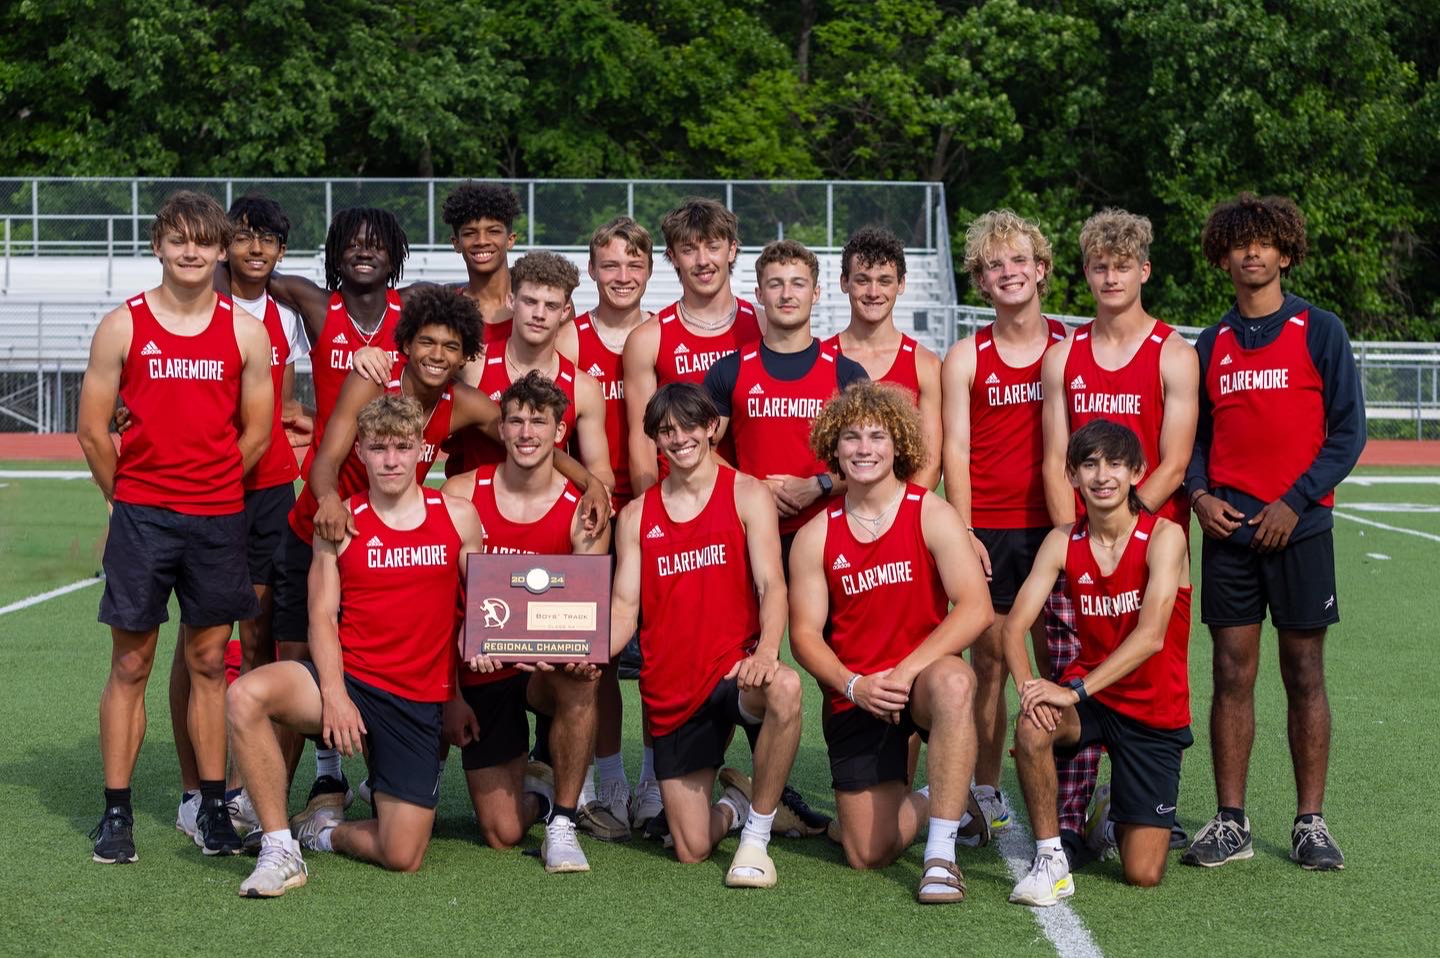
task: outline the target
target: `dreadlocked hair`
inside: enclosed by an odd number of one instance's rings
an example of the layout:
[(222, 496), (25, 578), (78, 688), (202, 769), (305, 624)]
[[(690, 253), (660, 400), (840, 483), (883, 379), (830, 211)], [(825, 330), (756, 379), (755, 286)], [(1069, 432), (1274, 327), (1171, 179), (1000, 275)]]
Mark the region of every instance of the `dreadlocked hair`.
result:
[(409, 251), (408, 237), (394, 214), (387, 210), (368, 207), (354, 207), (341, 210), (334, 215), (327, 233), (324, 250), (326, 287), (333, 292), (341, 287), (341, 261), (343, 252), (354, 239), (362, 225), (368, 226), (371, 246), (387, 251), (390, 264), (390, 272), (387, 277), (387, 285), (394, 287), (403, 275), (403, 266)]

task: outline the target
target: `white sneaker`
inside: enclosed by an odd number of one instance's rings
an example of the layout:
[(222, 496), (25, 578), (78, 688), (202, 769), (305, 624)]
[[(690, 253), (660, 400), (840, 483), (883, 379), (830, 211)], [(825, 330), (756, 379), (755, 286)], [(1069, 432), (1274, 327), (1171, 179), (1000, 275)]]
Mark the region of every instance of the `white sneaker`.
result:
[(247, 790), (242, 789), (235, 797), (227, 801), (226, 806), (233, 826), (238, 834), (243, 837), (258, 830), (260, 826), (259, 821)]
[(546, 872), (553, 873), (588, 872), (590, 868), (587, 858), (579, 844), (575, 825), (567, 816), (554, 816), (545, 828), (545, 834), (541, 849), (541, 853)]
[(1037, 855), (1028, 874), (1017, 883), (1009, 896), (1010, 903), (1045, 907), (1057, 905), (1061, 899), (1069, 897), (1074, 894), (1074, 883), (1065, 857), (1046, 852)]
[(248, 898), (265, 898), (278, 897), (289, 889), (303, 886), (308, 881), (308, 868), (298, 848), (293, 849), (280, 843), (262, 843), (257, 864), (251, 875), (239, 886), (239, 895)]
[(656, 779), (642, 779), (635, 788), (633, 801), (631, 805), (631, 823), (634, 828), (641, 829), (652, 819), (661, 813), (663, 806), (659, 784)]
[(989, 822), (992, 835), (1006, 830), (1012, 825), (1013, 821), (1012, 811), (1008, 804), (1008, 800), (1002, 789), (994, 788), (982, 792), (977, 789), (976, 798), (985, 816)]
[(197, 790), (186, 794), (189, 798), (183, 798), (177, 809), (176, 829), (193, 839), (197, 830), (197, 818), (200, 806), (201, 795)]
[(360, 782), (355, 791), (356, 795), (364, 802), (374, 808), (373, 791), (370, 780), (367, 775), (367, 778)]
[(1111, 784), (1106, 783), (1099, 786), (1094, 794), (1091, 812), (1084, 826), (1083, 837), (1087, 847), (1101, 861), (1118, 855), (1118, 850), (1113, 840), (1113, 828), (1109, 824), (1111, 801)]

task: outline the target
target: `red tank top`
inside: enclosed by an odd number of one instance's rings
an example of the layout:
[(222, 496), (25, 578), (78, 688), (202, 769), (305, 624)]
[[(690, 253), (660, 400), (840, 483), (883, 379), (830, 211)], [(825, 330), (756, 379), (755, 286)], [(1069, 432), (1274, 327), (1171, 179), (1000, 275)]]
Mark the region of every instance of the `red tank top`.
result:
[[(489, 464), (478, 467), (476, 474), (476, 483), (471, 496), (484, 530), (486, 552), (493, 553), (563, 555), (572, 553), (571, 527), (581, 493), (574, 484), (567, 482), (560, 495), (542, 518), (532, 523), (523, 523), (510, 520), (499, 511), (494, 488), (494, 477), (499, 465)], [(476, 673), (467, 668), (460, 669), (460, 685), (477, 686), (495, 682), (515, 674), (519, 671), (513, 665), (491, 673)]]
[(306, 477), (315, 452), (320, 447), (324, 427), (333, 411), (344, 381), (353, 366), (354, 352), (361, 347), (374, 346), (387, 350), (392, 362), (401, 358), (394, 340), (394, 331), (401, 312), (399, 293), (391, 289), (386, 292), (386, 310), (379, 326), (373, 334), (365, 335), (350, 315), (339, 291), (332, 292), (324, 326), (310, 353), (315, 400), (313, 440), (303, 468)]
[[(1061, 683), (1084, 676), (1099, 666), (1137, 626), (1149, 575), (1146, 556), (1157, 515), (1142, 512), (1116, 568), (1109, 576), (1103, 576), (1091, 548), (1087, 525), (1082, 521), (1076, 524), (1068, 545), (1065, 568), (1065, 592), (1074, 604), (1075, 623), (1080, 645), (1079, 654), (1062, 675)], [(1179, 587), (1165, 632), (1163, 648), (1122, 679), (1094, 694), (1097, 701), (1122, 714), (1154, 728), (1175, 729), (1190, 724), (1187, 653), (1190, 630), (1191, 586)]]
[[(1127, 426), (1137, 434), (1146, 460), (1146, 476), (1160, 461), (1160, 439), (1165, 405), (1160, 366), (1163, 345), (1174, 329), (1158, 319), (1138, 351), (1126, 365), (1117, 370), (1104, 370), (1094, 359), (1091, 342), (1092, 322), (1077, 329), (1065, 366), (1066, 404), (1071, 434), (1092, 420), (1102, 418)], [(1189, 535), (1189, 504), (1182, 484), (1155, 514), (1176, 522)], [(1077, 519), (1084, 515), (1084, 504), (1076, 494)]]
[[(742, 351), (736, 383), (732, 396), (729, 432), (734, 438), (737, 469), (760, 478), (776, 473), (810, 477), (828, 470), (826, 463), (809, 448), (810, 429), (824, 404), (838, 392), (836, 353), (822, 346), (810, 371), (796, 381), (776, 380), (765, 371), (758, 344)], [(818, 499), (798, 515), (780, 518), (781, 535), (796, 531), (825, 507), (824, 499)]]
[(457, 637), (462, 582), (458, 563), (461, 540), (439, 491), (423, 490), (427, 512), (422, 525), (410, 530), (395, 530), (385, 524), (370, 506), (368, 492), (358, 494), (349, 500), (357, 533), (338, 557), (342, 611), (339, 633), (344, 671), (351, 677), (415, 702), (444, 702), (451, 697), (458, 658)]
[[(918, 406), (920, 389), (916, 354), (918, 343), (912, 337), (902, 334), (901, 345), (889, 369), (879, 378), (879, 382), (885, 382), (904, 387), (912, 393)], [(844, 355), (839, 335), (839, 333), (822, 342), (822, 348), (830, 349), (837, 355)]]
[(286, 368), (290, 361), (288, 341), (275, 300), (266, 293), (263, 322), (270, 340), (270, 366), (274, 398), (274, 406), (270, 445), (259, 461), (245, 477), (245, 489), (250, 490), (267, 489), (294, 481), (298, 474), (295, 456), (282, 425), (283, 382)]
[(622, 354), (614, 352), (605, 344), (594, 327), (592, 317), (588, 312), (575, 319), (578, 343), (578, 366), (598, 381), (601, 387), (605, 402), (605, 422), (611, 464), (615, 478), (613, 496), (614, 508), (618, 511), (633, 498), (628, 462), (628, 423), (624, 392)]
[[(1268, 503), (1281, 497), (1310, 466), (1324, 444), (1326, 429), (1322, 379), (1313, 362), (1307, 343), (1308, 309), (1289, 319), (1278, 337), (1269, 345), (1249, 351), (1240, 347), (1230, 326), (1223, 326), (1215, 340), (1204, 384), (1213, 409), (1213, 436), (1209, 457), (1209, 480), (1213, 485), (1234, 488)], [(1318, 502), (1327, 507), (1334, 507), (1333, 489)]]
[(492, 344), (502, 344), (511, 337), (513, 325), (513, 317), (502, 321), (494, 322), (483, 322), (481, 327), (482, 337), (482, 350), (488, 354)]
[(734, 489), (737, 473), (721, 465), (709, 500), (699, 514), (686, 522), (672, 521), (664, 505), (660, 483), (643, 493), (640, 535), (642, 567), (641, 593), (643, 612), (640, 640), (644, 660), (640, 677), (640, 692), (647, 709), (650, 735), (663, 736), (679, 728), (699, 708), (729, 669), (753, 650), (760, 634), (759, 607), (748, 555), (746, 533), (736, 508)]
[(234, 329), (233, 305), (228, 297), (218, 295), (210, 320), (202, 332), (187, 337), (171, 333), (156, 319), (143, 292), (127, 301), (132, 321), (132, 337), (122, 369), (118, 393), (131, 415), (132, 426), (123, 433), (114, 482), (114, 500), (136, 505), (160, 507), (188, 515), (227, 515), (244, 509), (243, 459), (238, 446), (242, 360)]
[[(487, 436), (477, 427), (471, 426), (457, 434), (458, 448), (452, 452), (446, 466), (446, 476), (453, 476), (484, 465), (493, 465), (504, 461), (506, 457), (505, 447)], [(503, 393), (513, 382), (508, 370), (502, 341), (492, 355), (488, 354), (484, 357), (481, 377), (476, 388), (498, 404)], [(555, 383), (570, 401), (561, 420), (565, 427), (564, 438), (557, 448), (564, 449), (570, 446), (573, 438), (576, 420), (575, 391), (575, 364), (558, 351), (559, 366)]]
[(1066, 338), (1062, 323), (1045, 317), (1049, 336), (1043, 353), (1027, 367), (1010, 367), (1000, 356), (993, 337), (993, 323), (976, 332), (976, 369), (970, 392), (970, 472), (973, 526), (985, 529), (1018, 529), (1050, 526), (1042, 473), (1043, 451), (1041, 366), (1047, 349)]
[[(679, 316), (678, 301), (664, 308), (657, 316), (660, 326), (660, 342), (656, 363), (657, 388), (672, 382), (702, 383), (706, 372), (718, 360), (761, 338), (761, 333), (754, 304), (737, 296), (736, 317), (728, 330), (717, 335), (705, 336), (693, 333), (685, 327)], [(717, 446), (718, 451), (728, 462), (735, 463), (734, 439), (728, 435)], [(658, 454), (659, 477), (663, 478), (669, 474), (669, 464), (663, 454)]]
[[(440, 445), (449, 434), (453, 402), (452, 392), (448, 389), (443, 392), (428, 416), (423, 433), (423, 447), (416, 468), (416, 480), (422, 485), (435, 461)], [(336, 491), (343, 500), (369, 489), (369, 482), (367, 472), (353, 445), (338, 469)], [(318, 503), (308, 479), (289, 515), (289, 523), (296, 535), (309, 544), (314, 538), (314, 515), (318, 509)], [(397, 394), (402, 392), (402, 375), (406, 361), (402, 359), (395, 362), (385, 393)]]
[[(922, 643), (948, 614), (949, 598), (923, 534), (922, 511), (925, 488), (908, 482), (892, 526), (876, 541), (862, 544), (850, 530), (843, 501), (829, 507), (823, 561), (831, 601), (825, 639), (846, 669), (866, 675), (894, 667)], [(855, 707), (840, 691), (826, 689), (827, 707), (832, 715)]]

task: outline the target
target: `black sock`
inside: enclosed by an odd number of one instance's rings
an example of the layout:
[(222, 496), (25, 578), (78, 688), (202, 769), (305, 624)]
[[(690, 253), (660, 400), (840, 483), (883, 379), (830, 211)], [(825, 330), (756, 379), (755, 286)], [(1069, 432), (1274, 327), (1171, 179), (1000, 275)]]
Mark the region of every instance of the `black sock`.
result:
[(1296, 825), (1303, 822), (1308, 824), (1315, 818), (1321, 817), (1321, 813), (1318, 811), (1303, 813), (1296, 816), (1294, 821)]
[(1243, 825), (1245, 818), (1243, 807), (1226, 807), (1222, 806), (1218, 808), (1219, 815), (1223, 818), (1228, 819), (1236, 823)]
[(549, 819), (563, 816), (567, 818), (574, 824), (578, 818), (577, 810), (573, 807), (562, 807), (558, 805), (553, 805)]
[(114, 789), (108, 788), (104, 789), (106, 808), (121, 807), (127, 814), (132, 812), (131, 788)]
[(224, 804), (225, 786), (224, 780), (203, 780), (199, 782), (202, 806), (214, 803)]

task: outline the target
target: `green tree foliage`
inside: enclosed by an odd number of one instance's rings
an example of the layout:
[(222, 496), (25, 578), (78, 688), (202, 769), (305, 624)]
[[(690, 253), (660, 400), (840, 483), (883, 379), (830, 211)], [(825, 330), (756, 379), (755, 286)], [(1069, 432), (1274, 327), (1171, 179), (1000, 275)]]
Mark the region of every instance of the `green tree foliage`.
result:
[[(1119, 205), (1152, 217), (1157, 233), (1147, 304), (1158, 314), (1181, 323), (1211, 323), (1230, 299), (1227, 279), (1199, 256), (1198, 233), (1210, 205), (1243, 189), (1292, 195), (1309, 216), (1313, 255), (1290, 281), (1296, 291), (1341, 312), (1357, 335), (1434, 339), (1440, 331), (1440, 9), (1425, 0), (1065, 0), (568, 0), (260, 0), (238, 5), (184, 0), (15, 0), (0, 14), (0, 168), (13, 175), (426, 176), (907, 179), (944, 181), (956, 241), (970, 216), (1005, 204), (1040, 220), (1054, 240), (1058, 262), (1050, 309), (1081, 314), (1092, 308), (1079, 269), (1076, 235), (1085, 217), (1102, 206)], [(577, 194), (575, 231), (582, 232), (607, 203)]]

